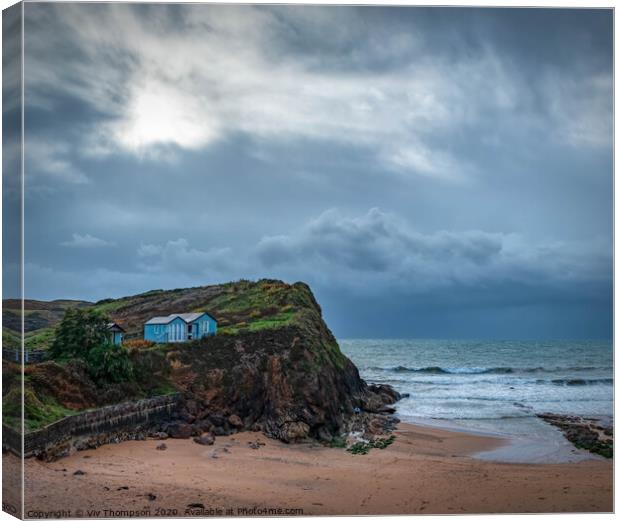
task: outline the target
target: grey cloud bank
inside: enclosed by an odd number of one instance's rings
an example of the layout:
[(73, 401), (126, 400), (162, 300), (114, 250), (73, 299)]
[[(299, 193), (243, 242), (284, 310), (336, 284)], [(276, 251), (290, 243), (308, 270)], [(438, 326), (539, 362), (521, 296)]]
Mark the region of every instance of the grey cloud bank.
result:
[[(514, 235), (492, 234), (476, 230), (457, 233), (442, 231), (426, 236), (408, 228), (406, 224), (374, 208), (361, 218), (344, 218), (333, 212), (326, 212), (295, 235), (263, 238), (258, 246), (258, 255), (268, 269), (281, 265), (283, 270), (299, 271), (304, 266), (312, 267), (305, 276), (313, 279), (316, 272), (329, 281), (329, 287), (348, 284), (351, 290), (363, 293), (379, 293), (386, 289), (403, 294), (420, 293), (457, 286), (476, 288), (505, 283), (541, 284), (548, 286), (567, 287), (596, 280), (610, 263), (609, 253), (602, 244), (566, 244), (562, 243), (533, 245)], [(361, 277), (363, 284), (356, 283)]]
[[(491, 9), (83, 4), (31, 4), (26, 4), (26, 183), (27, 297), (99, 299), (158, 288), (214, 283), (235, 278), (274, 277), (311, 282), (337, 335), (351, 336), (602, 337), (611, 336), (612, 250), (612, 12), (601, 10)], [(7, 106), (3, 118), (10, 118), (15, 107)]]

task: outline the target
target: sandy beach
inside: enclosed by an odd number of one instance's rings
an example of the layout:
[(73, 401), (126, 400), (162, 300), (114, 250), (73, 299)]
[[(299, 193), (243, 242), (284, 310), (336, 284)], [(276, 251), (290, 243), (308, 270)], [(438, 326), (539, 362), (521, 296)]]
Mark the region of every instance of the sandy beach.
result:
[[(354, 455), (344, 450), (312, 444), (287, 445), (250, 432), (217, 438), (214, 446), (202, 446), (190, 440), (165, 440), (167, 450), (157, 450), (160, 440), (134, 441), (79, 452), (49, 464), (32, 459), (26, 461), (26, 513), (28, 517), (41, 517), (52, 511), (62, 510), (71, 517), (115, 517), (129, 514), (182, 516), (191, 515), (267, 515), (425, 514), (515, 512), (607, 512), (612, 511), (612, 461), (597, 460), (560, 464), (509, 464), (477, 460), (470, 455), (476, 452), (491, 449), (505, 442), (498, 439), (401, 423), (394, 444), (383, 450), (374, 449), (367, 455)], [(249, 444), (255, 440), (265, 444), (254, 450)], [(15, 467), (20, 465), (16, 457), (5, 455)], [(5, 490), (5, 501), (11, 501), (10, 492)]]

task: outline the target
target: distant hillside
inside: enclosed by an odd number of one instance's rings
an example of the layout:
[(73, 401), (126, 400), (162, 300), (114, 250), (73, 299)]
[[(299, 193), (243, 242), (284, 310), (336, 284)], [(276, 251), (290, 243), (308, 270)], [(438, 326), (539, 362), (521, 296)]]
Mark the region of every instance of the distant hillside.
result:
[[(91, 302), (76, 300), (56, 300), (47, 302), (38, 300), (24, 300), (25, 331), (28, 332), (55, 325), (64, 315), (67, 309), (74, 307), (81, 307), (92, 306)], [(21, 323), (20, 319), (21, 311), (21, 301), (14, 299), (5, 299), (3, 302), (3, 327), (10, 329), (17, 332), (21, 331)]]
[[(47, 348), (53, 339), (53, 331), (55, 326), (63, 317), (67, 309), (75, 307), (84, 307), (93, 306), (91, 302), (76, 300), (56, 300), (50, 301), (24, 300), (24, 326), (27, 348)], [(21, 330), (21, 301), (14, 299), (4, 299), (3, 304), (2, 316), (3, 322), (3, 347), (16, 348), (20, 346), (19, 337)]]

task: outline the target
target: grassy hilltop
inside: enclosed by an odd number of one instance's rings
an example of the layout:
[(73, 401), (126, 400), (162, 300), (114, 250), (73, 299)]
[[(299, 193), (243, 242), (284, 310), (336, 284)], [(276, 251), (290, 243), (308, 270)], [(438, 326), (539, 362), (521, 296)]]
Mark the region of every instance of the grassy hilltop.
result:
[[(187, 405), (186, 422), (202, 421), (202, 428), (222, 428), (218, 419), (209, 427), (210, 417), (234, 418), (235, 428), (262, 430), (274, 437), (288, 441), (309, 436), (329, 438), (341, 429), (346, 419), (357, 408), (370, 410), (378, 408), (385, 401), (362, 381), (356, 368), (341, 352), (336, 340), (322, 318), (321, 309), (308, 286), (301, 282), (290, 284), (275, 280), (261, 280), (256, 282), (240, 281), (217, 285), (173, 290), (156, 290), (133, 296), (95, 302), (58, 301), (51, 303), (28, 301), (28, 310), (46, 318), (29, 326), (42, 325), (27, 332), (38, 340), (38, 345), (49, 345), (54, 337), (54, 328), (61, 319), (61, 305), (66, 309), (76, 306), (100, 311), (121, 325), (130, 337), (141, 338), (144, 322), (153, 316), (174, 313), (207, 311), (219, 321), (217, 336), (188, 342), (153, 345), (127, 342), (126, 350), (133, 368), (131, 378), (121, 381), (96, 378), (83, 358), (60, 359), (27, 365), (25, 369), (25, 385), (26, 429), (35, 429), (68, 415), (95, 407), (172, 392), (181, 392)], [(3, 394), (4, 422), (14, 424), (18, 421), (20, 377), (18, 367), (5, 362)]]
[(143, 323), (153, 316), (175, 313), (208, 311), (218, 322), (218, 334), (235, 334), (241, 331), (255, 331), (282, 327), (289, 324), (305, 311), (314, 299), (308, 287), (304, 283), (289, 284), (275, 280), (262, 280), (255, 282), (242, 280), (218, 285), (170, 290), (155, 290), (129, 297), (102, 300), (94, 304), (95, 308), (107, 314), (125, 328), (129, 336), (141, 334)]
[[(54, 339), (54, 329), (68, 308), (75, 307), (94, 309), (106, 314), (125, 329), (129, 338), (142, 338), (143, 324), (152, 316), (178, 313), (207, 311), (218, 320), (218, 334), (234, 334), (245, 331), (257, 331), (265, 329), (276, 329), (290, 324), (297, 319), (302, 319), (304, 309), (307, 313), (310, 299), (314, 300), (307, 286), (303, 283), (289, 284), (275, 280), (262, 280), (255, 282), (243, 280), (217, 285), (169, 290), (153, 290), (141, 294), (114, 299), (106, 299), (93, 303), (84, 301), (58, 300), (49, 302), (34, 300), (25, 300), (25, 338), (26, 348), (38, 349), (50, 347)], [(19, 347), (20, 315), (20, 301), (10, 299), (3, 301), (3, 346), (8, 347)]]

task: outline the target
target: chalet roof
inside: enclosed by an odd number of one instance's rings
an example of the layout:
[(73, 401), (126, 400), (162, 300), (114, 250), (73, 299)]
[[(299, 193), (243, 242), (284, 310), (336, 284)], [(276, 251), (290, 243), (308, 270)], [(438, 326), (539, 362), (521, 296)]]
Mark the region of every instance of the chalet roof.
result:
[(124, 329), (116, 323), (115, 322), (111, 322), (107, 324), (108, 329), (115, 331), (119, 331), (124, 332)]
[(201, 312), (199, 313), (190, 313), (176, 314), (178, 315), (175, 315), (180, 317), (188, 323), (192, 322), (204, 315), (205, 313)]
[(167, 324), (176, 318), (180, 318), (187, 323), (191, 323), (204, 315), (208, 315), (215, 320), (209, 313), (203, 312), (199, 312), (195, 313), (190, 313), (172, 314), (165, 316), (153, 317), (144, 324)]
[(167, 315), (169, 316), (164, 316), (154, 317), (147, 321), (145, 324), (166, 324), (177, 318), (178, 315)]

